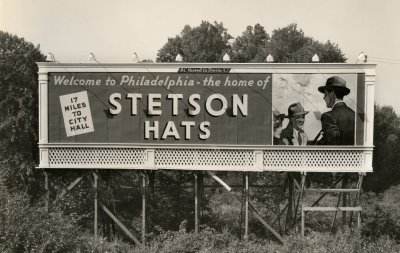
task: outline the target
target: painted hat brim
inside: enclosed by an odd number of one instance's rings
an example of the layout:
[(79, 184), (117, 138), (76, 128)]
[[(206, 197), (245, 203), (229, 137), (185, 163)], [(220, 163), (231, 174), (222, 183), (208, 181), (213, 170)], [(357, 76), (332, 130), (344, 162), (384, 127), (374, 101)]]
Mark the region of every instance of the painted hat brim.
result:
[(288, 118), (298, 116), (304, 115), (309, 113), (309, 111), (305, 111), (303, 112), (299, 112), (292, 115), (287, 115), (284, 117)]
[(343, 93), (343, 95), (348, 95), (350, 93), (350, 89), (346, 88), (348, 87), (337, 86), (331, 85), (333, 86), (322, 86), (318, 87), (318, 91), (322, 93), (326, 93), (325, 92), (327, 88), (341, 90)]

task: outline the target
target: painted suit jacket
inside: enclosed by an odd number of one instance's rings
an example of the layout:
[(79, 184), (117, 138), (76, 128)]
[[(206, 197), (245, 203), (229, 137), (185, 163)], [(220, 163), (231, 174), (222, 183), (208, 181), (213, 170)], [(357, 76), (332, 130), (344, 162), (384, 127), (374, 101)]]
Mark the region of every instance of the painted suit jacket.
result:
[(339, 102), (333, 106), (332, 110), (321, 115), (322, 128), (324, 135), (324, 145), (354, 145), (355, 127), (355, 112), (350, 108), (343, 102)]
[(298, 133), (300, 136), (300, 142), (294, 135), (294, 131), (293, 127), (291, 123), (289, 123), (286, 128), (282, 130), (281, 136), (281, 140), (282, 140), (284, 144), (289, 145), (296, 145), (294, 146), (303, 145), (301, 146), (307, 145), (308, 138), (305, 132), (302, 132), (298, 131)]

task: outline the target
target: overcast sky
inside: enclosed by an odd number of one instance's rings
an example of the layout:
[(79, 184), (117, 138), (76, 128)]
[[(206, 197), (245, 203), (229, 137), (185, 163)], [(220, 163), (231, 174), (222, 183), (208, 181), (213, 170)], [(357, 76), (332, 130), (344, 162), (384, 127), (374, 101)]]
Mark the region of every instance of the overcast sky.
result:
[(174, 37), (180, 33), (185, 25), (198, 26), (202, 20), (222, 22), (232, 36), (237, 37), (250, 25), (261, 24), (270, 35), (274, 29), (283, 27), (294, 22), (308, 35), (322, 42), (329, 40), (338, 44), (348, 59), (347, 63), (354, 63), (359, 53), (363, 50), (369, 57), (369, 61), (377, 63), (376, 102), (381, 105), (392, 105), (400, 114), (400, 84), (396, 77), (400, 70), (400, 1), (394, 0), (327, 0), (323, 1), (317, 0), (296, 1), (282, 0), (195, 0), (114, 0), (0, 0), (0, 29), (19, 36), (35, 44), (39, 44), (43, 53), (52, 52), (59, 62), (87, 62), (89, 53), (93, 52), (99, 62), (129, 62), (134, 51), (143, 59), (155, 59), (158, 51), (167, 41), (168, 37)]

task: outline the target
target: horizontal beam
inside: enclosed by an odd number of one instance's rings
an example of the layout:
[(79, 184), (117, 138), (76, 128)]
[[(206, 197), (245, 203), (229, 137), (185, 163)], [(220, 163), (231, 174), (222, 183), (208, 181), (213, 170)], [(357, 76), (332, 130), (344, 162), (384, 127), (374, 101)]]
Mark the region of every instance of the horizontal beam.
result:
[(327, 211), (331, 212), (342, 211), (349, 211), (360, 212), (362, 211), (362, 207), (361, 206), (353, 207), (313, 207), (303, 206), (302, 209), (302, 211), (306, 212), (317, 211)]
[[(193, 187), (194, 186), (186, 185), (188, 186), (182, 185), (158, 185), (153, 187), (156, 189), (173, 188), (188, 189), (192, 189)], [(281, 185), (249, 185), (249, 187), (262, 188), (283, 188), (283, 186)], [(217, 188), (221, 187), (221, 185), (204, 185), (203, 188)], [(123, 185), (118, 186), (123, 189), (133, 189), (138, 187)], [(243, 185), (230, 185), (231, 188), (243, 188)]]
[(39, 148), (125, 148), (148, 149), (163, 149), (167, 148), (169, 149), (173, 148), (182, 149), (210, 150), (210, 149), (217, 150), (223, 149), (234, 150), (252, 150), (275, 151), (281, 150), (292, 151), (298, 150), (303, 151), (369, 151), (373, 151), (374, 146), (345, 146), (341, 145), (331, 146), (319, 146), (315, 145), (303, 146), (289, 146), (281, 145), (283, 146), (271, 145), (243, 145), (221, 144), (210, 144), (206, 145), (196, 144), (155, 144), (133, 143), (129, 144), (125, 143), (39, 143)]
[(351, 193), (353, 192), (356, 193), (360, 191), (360, 189), (341, 189), (337, 188), (329, 189), (314, 189), (316, 188), (310, 189), (310, 188), (308, 189), (304, 189), (304, 191), (309, 192), (325, 192), (330, 193), (328, 192), (334, 193), (338, 192)]

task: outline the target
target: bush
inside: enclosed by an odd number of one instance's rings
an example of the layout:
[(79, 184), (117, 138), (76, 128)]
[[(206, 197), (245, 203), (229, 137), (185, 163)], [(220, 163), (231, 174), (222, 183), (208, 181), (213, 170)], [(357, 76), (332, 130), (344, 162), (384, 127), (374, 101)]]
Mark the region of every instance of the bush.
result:
[(142, 249), (137, 249), (137, 252), (151, 252), (176, 253), (183, 252), (187, 253), (196, 252), (224, 253), (238, 252), (275, 252), (276, 250), (281, 248), (281, 246), (274, 244), (270, 244), (266, 241), (260, 241), (252, 240), (248, 242), (241, 241), (235, 236), (227, 232), (217, 234), (215, 230), (208, 227), (203, 228), (200, 233), (186, 233), (184, 226), (181, 225), (180, 231), (167, 231), (159, 230), (159, 234), (150, 242), (146, 248)]
[(321, 253), (325, 252), (334, 253), (349, 253), (347, 252), (362, 253), (369, 252), (373, 253), (400, 252), (400, 245), (388, 237), (381, 237), (373, 241), (367, 240), (363, 238), (360, 230), (348, 230), (343, 230), (334, 235), (328, 233), (312, 232), (307, 236), (303, 237), (296, 235), (288, 237), (286, 246), (281, 252), (316, 252)]
[(20, 195), (12, 195), (2, 194), (0, 209), (0, 249), (14, 252), (16, 251), (21, 252), (47, 252), (72, 251), (78, 243), (79, 235), (83, 233), (76, 227), (71, 217), (63, 216), (61, 212), (55, 212), (47, 213), (44, 207), (39, 204), (33, 205), (29, 203), (28, 199)]
[[(120, 252), (178, 252), (209, 252), (214, 253), (237, 252), (361, 252), (381, 253), (386, 252), (400, 252), (400, 246), (398, 242), (398, 216), (400, 211), (395, 208), (397, 189), (392, 189), (383, 195), (373, 196), (369, 199), (380, 208), (379, 212), (367, 205), (367, 220), (362, 230), (343, 230), (334, 235), (311, 230), (306, 237), (302, 237), (297, 234), (285, 237), (286, 245), (281, 245), (275, 242), (257, 238), (253, 233), (248, 242), (242, 241), (235, 235), (227, 231), (218, 234), (213, 228), (203, 227), (198, 234), (186, 232), (186, 221), (181, 224), (179, 231), (165, 231), (158, 228), (157, 233), (148, 235), (148, 243), (143, 247), (135, 247), (125, 242), (120, 241), (108, 242), (103, 238), (94, 239), (87, 231), (83, 231), (77, 224), (77, 218), (73, 216), (68, 216), (57, 210), (47, 213), (43, 207), (43, 203), (30, 204), (26, 197), (19, 195), (0, 194), (0, 252), (90, 252), (94, 253), (107, 252), (113, 253)], [(372, 230), (375, 225), (376, 231)]]
[(120, 241), (106, 242), (104, 238), (95, 239), (88, 232), (81, 229), (77, 224), (79, 218), (72, 215), (64, 215), (62, 211), (58, 210), (54, 210), (51, 212), (46, 212), (43, 203), (30, 204), (28, 198), (21, 195), (10, 195), (4, 192), (0, 192), (0, 252), (90, 252), (94, 253), (99, 252), (132, 252), (134, 247), (129, 244)]
[(388, 190), (381, 194), (369, 194), (364, 204), (363, 216), (364, 218), (362, 230), (363, 235), (371, 240), (379, 238), (383, 236), (387, 236), (390, 238), (400, 242), (400, 210), (398, 206), (400, 202), (400, 191), (398, 187), (393, 186)]
[(87, 252), (94, 253), (105, 253), (103, 252), (112, 253), (127, 253), (138, 252), (135, 250), (140, 250), (139, 248), (135, 248), (135, 247), (125, 242), (119, 241), (107, 242), (104, 238), (100, 238), (96, 239), (92, 236), (88, 234), (83, 234), (85, 235), (81, 236), (75, 250), (72, 252), (79, 252), (83, 253)]
[(185, 232), (184, 227), (178, 231), (164, 231), (160, 230), (158, 235), (151, 240), (145, 248), (135, 248), (132, 252), (150, 253), (161, 252), (165, 253), (174, 252), (185, 252), (189, 253), (194, 252), (226, 253), (241, 252), (255, 253), (260, 252), (277, 252), (281, 253), (288, 252), (311, 252), (322, 253), (326, 252), (341, 253), (346, 253), (350, 252), (359, 253), (372, 252), (370, 253), (400, 252), (400, 245), (388, 237), (382, 237), (374, 241), (366, 240), (362, 238), (360, 230), (343, 230), (334, 235), (327, 233), (316, 232), (312, 231), (308, 236), (302, 238), (299, 234), (285, 237), (286, 244), (282, 245), (275, 242), (264, 240), (257, 240), (254, 236), (250, 236), (250, 240), (247, 242), (241, 240), (229, 233), (216, 233), (214, 229), (204, 228), (197, 234)]

